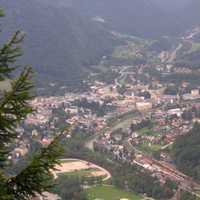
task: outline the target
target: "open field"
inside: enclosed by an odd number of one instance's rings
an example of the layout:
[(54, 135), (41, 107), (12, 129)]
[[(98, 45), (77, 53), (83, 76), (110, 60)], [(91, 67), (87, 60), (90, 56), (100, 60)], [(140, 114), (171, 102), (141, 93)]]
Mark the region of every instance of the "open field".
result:
[(139, 130), (138, 133), (142, 135), (155, 136), (159, 135), (159, 133), (152, 130), (152, 129), (147, 128), (143, 128)]
[(61, 164), (57, 166), (56, 167), (57, 170), (55, 172), (56, 175), (62, 174), (69, 175), (74, 175), (92, 177), (104, 177), (103, 180), (104, 181), (105, 181), (111, 178), (111, 174), (108, 171), (101, 167), (89, 162), (77, 159), (63, 159), (62, 161), (61, 159)]
[(190, 50), (189, 49), (189, 53), (192, 53), (199, 50), (200, 48), (200, 43), (192, 43), (192, 46)]
[(115, 187), (111, 186), (101, 185), (103, 186), (98, 186), (87, 189), (86, 191), (88, 195), (89, 200), (122, 200), (141, 200), (144, 198), (142, 198), (137, 195), (127, 192), (124, 191)]
[(137, 146), (139, 150), (147, 154), (150, 154), (156, 151), (157, 151), (161, 150), (162, 146), (158, 144), (149, 144), (149, 142), (143, 142), (143, 143)]
[[(74, 176), (72, 175), (76, 176), (85, 177), (90, 177), (94, 176), (98, 177), (99, 176), (98, 173), (101, 174), (103, 174), (101, 173), (103, 172), (98, 169), (94, 168), (90, 168), (90, 169), (74, 170), (76, 171), (62, 173), (61, 175)], [(101, 176), (103, 177), (107, 176), (105, 175), (105, 174)]]

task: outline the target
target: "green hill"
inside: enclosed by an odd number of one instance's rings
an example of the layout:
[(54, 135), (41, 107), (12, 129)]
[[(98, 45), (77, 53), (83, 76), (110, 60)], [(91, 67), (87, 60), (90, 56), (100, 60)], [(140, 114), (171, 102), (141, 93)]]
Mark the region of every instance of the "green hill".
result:
[(2, 0), (0, 6), (4, 8), (6, 15), (4, 19), (1, 22), (3, 29), (0, 42), (5, 41), (12, 32), (19, 29), (24, 31), (27, 35), (24, 44), (25, 54), (21, 62), (28, 64), (31, 63), (36, 71), (38, 79), (43, 86), (50, 82), (63, 82), (63, 84), (76, 84), (79, 80), (81, 76), (85, 74), (85, 70), (90, 65), (98, 63), (102, 56), (107, 55), (112, 52), (113, 45), (115, 44), (115, 38), (105, 29), (103, 25), (92, 20), (84, 15), (78, 13), (71, 8), (67, 7), (59, 7), (55, 1), (52, 5), (49, 1), (25, 0), (10, 1)]

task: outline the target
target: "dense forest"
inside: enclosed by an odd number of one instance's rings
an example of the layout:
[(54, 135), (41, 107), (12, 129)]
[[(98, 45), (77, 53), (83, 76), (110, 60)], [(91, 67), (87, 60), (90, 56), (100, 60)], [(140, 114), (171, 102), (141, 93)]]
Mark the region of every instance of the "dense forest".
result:
[(182, 171), (195, 179), (200, 180), (200, 156), (199, 158), (200, 152), (200, 147), (199, 149), (200, 143), (200, 124), (195, 123), (193, 128), (187, 135), (183, 136), (181, 136), (178, 138), (173, 146), (173, 154), (176, 164), (181, 171), (182, 169)]
[(32, 0), (28, 1), (24, 0), (12, 1), (2, 0), (1, 5), (5, 11), (5, 16), (1, 23), (4, 28), (1, 34), (0, 44), (15, 30), (23, 30), (27, 35), (24, 44), (24, 56), (21, 60), (22, 63), (30, 63), (33, 65), (36, 72), (37, 82), (40, 86), (46, 86), (46, 84), (51, 82), (64, 83), (62, 85), (79, 84), (84, 75), (86, 74), (88, 66), (98, 63), (102, 57), (111, 53), (116, 40), (102, 24), (92, 20), (85, 15), (77, 12), (71, 8), (62, 8), (57, 6), (57, 2), (51, 4), (45, 1), (36, 1)]
[(100, 1), (96, 0), (87, 0), (83, 2), (82, 0), (73, 0), (75, 1), (67, 0), (70, 1), (72, 6), (73, 6), (79, 11), (86, 13), (90, 16), (99, 16), (103, 17), (106, 21), (113, 29), (123, 33), (127, 33), (144, 37), (152, 38), (165, 35), (176, 35), (181, 33), (187, 30), (200, 23), (200, 17), (199, 12), (200, 4), (199, 0), (194, 0), (190, 1), (186, 0), (170, 0), (166, 1), (152, 0), (147, 1), (143, 0), (126, 0), (125, 4), (123, 0), (104, 0)]
[[(73, 0), (60, 1), (46, 0), (29, 0), (31, 1), (21, 0), (15, 1), (1, 0), (1, 6), (7, 11), (3, 24), (4, 28), (1, 34), (2, 35), (0, 43), (5, 40), (5, 36), (12, 33), (13, 30), (19, 29), (24, 31), (28, 35), (24, 44), (25, 54), (22, 61), (24, 63), (32, 63), (37, 73), (37, 81), (40, 86), (46, 87), (48, 83), (56, 82), (62, 85), (73, 85), (77, 84), (81, 85), (81, 80), (87, 73), (90, 66), (99, 62), (102, 57), (110, 55), (115, 45), (120, 43), (111, 33), (112, 31), (148, 38), (159, 38), (163, 36), (176, 36), (183, 33), (194, 26), (199, 24), (199, 10), (200, 6), (198, 0), (189, 1), (185, 0), (183, 5), (179, 7), (176, 6), (180, 4), (180, 0), (172, 1), (163, 6), (156, 0), (147, 1), (143, 0), (127, 0), (125, 4), (123, 0), (104, 0), (100, 1), (94, 0)], [(191, 59), (196, 60), (199, 54), (190, 54), (184, 59), (180, 58), (177, 62), (183, 62), (187, 64)], [(151, 47), (160, 51), (160, 44), (156, 43)], [(169, 41), (164, 41), (165, 50), (170, 47)], [(174, 7), (174, 12), (169, 8)], [(189, 13), (186, 17), (185, 13)], [(6, 24), (11, 24), (5, 27)]]

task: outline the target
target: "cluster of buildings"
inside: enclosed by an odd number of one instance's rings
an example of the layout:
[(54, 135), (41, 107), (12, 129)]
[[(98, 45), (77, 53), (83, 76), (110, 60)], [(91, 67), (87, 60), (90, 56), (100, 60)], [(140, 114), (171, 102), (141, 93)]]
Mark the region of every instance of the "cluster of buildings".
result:
[[(66, 133), (66, 137), (70, 138), (72, 133), (64, 128), (69, 126), (73, 129), (82, 129), (87, 134), (97, 134), (105, 130), (101, 136), (95, 139), (94, 148), (99, 151), (111, 153), (115, 159), (133, 162), (148, 169), (151, 165), (149, 163), (149, 159), (154, 159), (154, 152), (161, 152), (160, 159), (165, 162), (170, 162), (170, 157), (162, 151), (172, 145), (178, 136), (185, 134), (192, 128), (192, 121), (183, 118), (183, 113), (196, 105), (198, 108), (200, 96), (198, 87), (181, 96), (179, 95), (168, 95), (164, 93), (166, 86), (158, 83), (154, 80), (150, 83), (145, 83), (138, 80), (136, 74), (131, 71), (131, 75), (136, 82), (133, 84), (129, 83), (125, 85), (125, 89), (122, 94), (118, 89), (120, 83), (119, 76), (112, 84), (108, 84), (93, 80), (88, 91), (80, 93), (67, 93), (63, 96), (37, 97), (30, 102), (35, 112), (29, 115), (23, 124), (19, 129), (19, 135), (18, 142), (9, 158), (11, 161), (16, 161), (27, 154), (31, 148), (30, 141), (33, 140), (37, 142), (41, 145), (48, 145), (56, 135), (62, 132)], [(89, 108), (75, 104), (76, 100), (86, 99), (89, 104), (95, 102), (100, 105), (105, 104), (113, 108), (100, 116)], [(135, 124), (137, 125), (143, 122), (144, 120), (148, 120), (152, 123), (151, 127), (147, 126), (141, 127), (135, 130), (131, 129), (131, 125)], [(126, 74), (128, 69), (126, 66), (126, 70), (121, 70), (120, 79)], [(120, 124), (121, 116), (127, 114), (127, 119), (125, 116), (124, 122)], [(110, 124), (110, 119), (115, 119), (116, 123)], [(144, 157), (143, 154), (148, 154), (148, 158)], [(135, 112), (135, 115), (128, 115)], [(138, 73), (142, 70), (139, 68)]]

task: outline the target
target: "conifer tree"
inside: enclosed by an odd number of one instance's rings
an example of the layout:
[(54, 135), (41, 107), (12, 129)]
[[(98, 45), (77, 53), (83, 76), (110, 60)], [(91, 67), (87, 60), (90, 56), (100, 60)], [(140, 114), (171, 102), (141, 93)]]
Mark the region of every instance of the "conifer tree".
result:
[[(19, 31), (17, 31), (8, 42), (0, 46), (0, 81), (10, 80), (11, 84), (9, 90), (0, 91), (0, 200), (26, 200), (31, 198), (37, 194), (41, 194), (49, 188), (52, 182), (50, 180), (52, 176), (51, 170), (53, 170), (56, 164), (58, 164), (57, 158), (61, 155), (61, 149), (59, 142), (60, 138), (58, 137), (47, 147), (41, 149), (20, 173), (14, 176), (10, 176), (5, 173), (6, 164), (7, 162), (10, 149), (10, 145), (16, 141), (18, 135), (16, 129), (20, 122), (26, 118), (28, 114), (32, 113), (34, 111), (30, 106), (29, 101), (33, 98), (32, 93), (33, 84), (31, 80), (33, 74), (31, 67), (26, 67), (20, 70), (23, 71), (16, 77), (15, 72), (18, 67), (16, 64), (17, 58), (22, 55), (20, 45), (24, 37), (24, 35)], [(2, 11), (0, 11), (0, 16), (3, 17)]]

